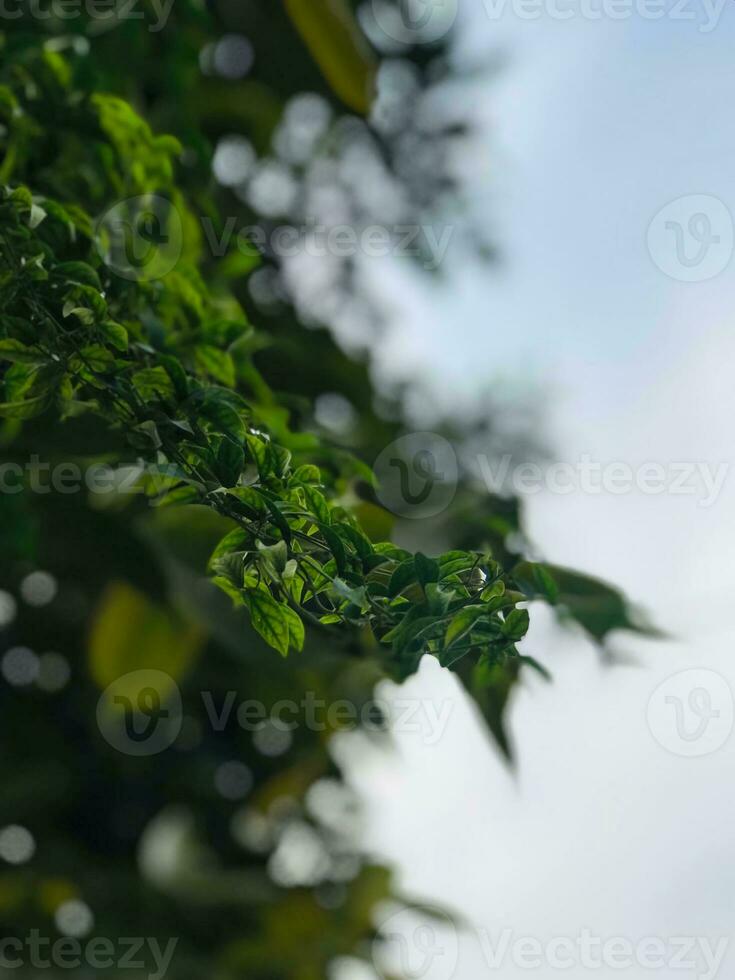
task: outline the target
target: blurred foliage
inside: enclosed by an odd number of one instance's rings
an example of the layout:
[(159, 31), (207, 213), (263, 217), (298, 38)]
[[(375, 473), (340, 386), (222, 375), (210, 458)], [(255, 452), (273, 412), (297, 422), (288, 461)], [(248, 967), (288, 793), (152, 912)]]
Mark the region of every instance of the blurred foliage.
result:
[[(179, 145), (171, 136), (155, 136), (124, 101), (95, 92), (87, 99), (74, 89), (72, 66), (55, 53), (18, 52), (3, 92), (8, 111), (6, 140), (12, 178), (28, 181), (5, 192), (1, 203), (4, 289), (0, 359), (8, 362), (0, 394), (0, 416), (20, 422), (54, 410), (64, 419), (92, 412), (127, 434), (127, 442), (145, 458), (139, 476), (156, 506), (197, 505), (210, 508), (231, 523), (208, 562), (215, 584), (248, 610), (255, 630), (283, 657), (304, 647), (304, 623), (364, 627), (385, 651), (386, 670), (401, 678), (414, 672), (423, 653), (431, 652), (447, 667), (469, 654), (500, 662), (518, 655), (514, 644), (525, 636), (529, 613), (515, 608), (525, 597), (491, 554), (452, 549), (436, 559), (368, 538), (349, 507), (349, 479), (370, 474), (346, 453), (335, 454), (314, 435), (292, 431), (288, 412), (274, 397), (252, 363), (253, 331), (229, 294), (209, 292), (198, 274), (199, 242), (195, 218), (171, 178)], [(96, 227), (84, 209), (115, 195), (123, 198), (125, 232), (142, 240), (141, 223), (155, 225), (158, 241), (144, 243), (153, 261), (134, 265), (130, 254), (140, 241), (115, 241), (119, 226), (106, 217)], [(63, 126), (49, 126), (49, 113), (64, 120)]]
[[(403, 429), (398, 404), (377, 406), (367, 362), (348, 357), (329, 330), (330, 316), (273, 286), (290, 275), (277, 255), (229, 253), (216, 262), (205, 246), (201, 219), (268, 222), (249, 189), (214, 181), (210, 161), (224, 137), (245, 136), (261, 163), (270, 167), (294, 101), (305, 91), (319, 98), (333, 121), (291, 170), (307, 176), (316, 165), (329, 176), (347, 151), (382, 160), (386, 188), (402, 191), (399, 217), (416, 220), (456, 204), (457, 189), (445, 164), (462, 126), (444, 119), (407, 145), (401, 116), (451, 73), (443, 43), (401, 50), (402, 73), (413, 81), (391, 109), (380, 94), (394, 59), (375, 47), (347, 2), (174, 2), (162, 23), (162, 7), (147, 0), (134, 8), (144, 19), (35, 18), (27, 11), (4, 26), (0, 68), (0, 238), (2, 462), (20, 468), (19, 484), (0, 493), (1, 587), (6, 610), (2, 685), (5, 787), (0, 824), (28, 827), (37, 845), (31, 860), (0, 875), (0, 917), (6, 936), (64, 935), (58, 912), (77, 898), (94, 912), (93, 936), (178, 938), (170, 973), (176, 977), (322, 978), (339, 956), (369, 958), (377, 905), (392, 894), (390, 875), (360, 854), (359, 813), (329, 754), (329, 737), (346, 724), (334, 716), (322, 727), (245, 729), (232, 715), (216, 726), (206, 706), (251, 700), (267, 705), (312, 698), (368, 706), (378, 679), (407, 677), (427, 651), (458, 673), (506, 754), (510, 749), (502, 718), (522, 668), (541, 669), (515, 648), (529, 624), (523, 598), (542, 596), (601, 640), (613, 629), (634, 627), (624, 599), (602, 583), (526, 560), (518, 502), (478, 493), (464, 472), (454, 502), (437, 521), (413, 522), (411, 551), (399, 545), (409, 530), (378, 504), (369, 464)], [(182, 728), (173, 744), (157, 754), (131, 757), (107, 741), (97, 715), (108, 685), (139, 669), (164, 670), (181, 699)], [(143, 196), (147, 208), (124, 214), (182, 246), (172, 265), (149, 276), (121, 275), (110, 224), (96, 220), (125, 199)], [(33, 459), (46, 465), (112, 466), (117, 493), (68, 493), (26, 486)], [(319, 422), (319, 398), (337, 394), (352, 407), (352, 423), (344, 432)], [(493, 419), (478, 428), (447, 422), (452, 441), (493, 435)], [(360, 294), (346, 262), (336, 272), (341, 303)], [(42, 602), (31, 587), (39, 569), (52, 574), (56, 592)], [(234, 70), (227, 52), (248, 50), (254, 54), (248, 70)], [(405, 167), (406, 154), (431, 160), (430, 172)], [(293, 199), (284, 216), (303, 220), (304, 203)], [(352, 198), (348, 221), (371, 220)], [(135, 690), (114, 687), (114, 698), (134, 700)]]

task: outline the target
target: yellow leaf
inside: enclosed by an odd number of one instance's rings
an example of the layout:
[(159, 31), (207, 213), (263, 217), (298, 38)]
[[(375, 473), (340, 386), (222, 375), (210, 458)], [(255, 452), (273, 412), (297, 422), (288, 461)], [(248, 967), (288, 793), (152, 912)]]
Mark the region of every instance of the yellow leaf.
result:
[(331, 87), (341, 100), (352, 109), (365, 115), (369, 109), (373, 90), (375, 69), (374, 60), (351, 11), (345, 0), (285, 0), (285, 5), (291, 19)]
[(103, 595), (92, 620), (88, 651), (90, 672), (94, 681), (100, 688), (104, 688), (125, 675), (134, 671), (144, 669), (163, 671), (175, 681), (183, 675), (198, 654), (204, 638), (200, 628), (183, 621), (168, 610), (152, 602), (141, 592), (124, 582), (115, 582), (110, 585)]

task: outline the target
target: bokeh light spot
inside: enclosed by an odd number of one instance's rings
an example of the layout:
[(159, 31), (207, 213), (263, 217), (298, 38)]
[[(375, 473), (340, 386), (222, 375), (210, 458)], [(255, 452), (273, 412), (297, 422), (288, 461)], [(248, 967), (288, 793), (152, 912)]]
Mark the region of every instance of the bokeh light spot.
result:
[(49, 573), (42, 571), (35, 571), (26, 576), (22, 581), (20, 587), (20, 592), (23, 599), (29, 606), (40, 607), (46, 605), (54, 599), (57, 593), (57, 584), (55, 578)]
[(4, 654), (0, 668), (5, 679), (13, 686), (24, 686), (33, 683), (39, 675), (39, 659), (33, 651), (25, 647), (15, 647), (10, 649)]
[(218, 142), (212, 163), (213, 172), (220, 183), (226, 186), (233, 186), (243, 183), (250, 175), (256, 163), (257, 157), (252, 145), (245, 137), (233, 135), (224, 137)]
[(253, 783), (252, 773), (244, 763), (234, 760), (222, 764), (216, 769), (214, 780), (217, 791), (225, 798), (229, 800), (236, 800), (244, 798), (251, 788)]
[(64, 688), (69, 680), (71, 671), (69, 664), (65, 657), (55, 652), (46, 652), (39, 659), (38, 675), (36, 681), (39, 688), (50, 693), (56, 692)]
[(0, 628), (10, 625), (16, 617), (17, 611), (17, 603), (14, 597), (8, 592), (0, 589)]
[(216, 44), (213, 54), (213, 66), (215, 71), (222, 76), (229, 79), (236, 79), (244, 77), (250, 70), (254, 62), (254, 53), (252, 43), (245, 37), (238, 34), (225, 34)]
[(17, 865), (29, 861), (36, 849), (35, 841), (31, 833), (24, 827), (17, 825), (8, 825), (0, 831), (0, 858), (11, 864)]
[(291, 744), (292, 740), (291, 732), (271, 721), (266, 721), (253, 732), (253, 741), (256, 748), (261, 754), (272, 757), (280, 755), (287, 751)]
[(92, 930), (94, 919), (91, 909), (85, 903), (79, 900), (70, 900), (60, 905), (55, 914), (55, 923), (58, 930), (64, 935), (77, 938), (87, 935)]

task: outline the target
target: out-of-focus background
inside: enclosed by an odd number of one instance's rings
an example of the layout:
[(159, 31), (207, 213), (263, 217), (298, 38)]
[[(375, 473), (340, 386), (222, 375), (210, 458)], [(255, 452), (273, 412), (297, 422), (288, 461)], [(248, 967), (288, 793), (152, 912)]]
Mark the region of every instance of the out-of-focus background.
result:
[[(210, 179), (222, 214), (269, 235), (264, 260), (206, 239), (205, 256), (271, 338), (257, 362), (272, 387), (286, 391), (296, 424), (355, 450), (370, 464), (404, 432), (440, 431), (468, 466), (457, 501), (436, 522), (400, 520), (398, 534), (426, 550), (484, 542), (594, 574), (622, 588), (665, 635), (655, 640), (614, 631), (601, 651), (578, 625), (562, 625), (540, 604), (522, 649), (550, 668), (551, 684), (529, 672), (511, 698), (507, 719), (516, 761), (511, 769), (457, 681), (429, 661), (403, 689), (382, 684), (380, 697), (421, 707), (419, 730), (397, 726), (392, 743), (362, 732), (284, 734), (275, 729), (211, 731), (202, 713), (200, 691), (298, 700), (305, 689), (359, 703), (370, 698), (371, 670), (314, 642), (295, 673), (273, 661), (242, 621), (200, 596), (195, 575), (219, 529), (63, 498), (3, 499), (3, 535), (13, 556), (2, 571), (3, 695), (11, 728), (35, 733), (8, 753), (0, 905), (8, 936), (38, 924), (65, 936), (140, 934), (181, 937), (170, 976), (364, 979), (382, 965), (387, 975), (442, 980), (521, 975), (727, 977), (731, 971), (733, 806), (728, 788), (734, 749), (729, 526), (735, 497), (730, 406), (735, 135), (730, 120), (734, 12), (723, 1), (641, 0), (384, 0), (352, 5), (364, 44), (344, 58), (300, 21), (295, 3), (217, 3), (214, 27), (202, 6), (181, 0), (160, 32), (61, 20), (30, 24), (143, 111), (157, 129), (176, 131), (184, 143), (182, 182), (195, 198)], [(151, 634), (183, 693), (185, 724), (175, 746), (151, 759), (130, 759), (104, 741), (90, 709), (107, 683), (145, 661)], [(96, 458), (109, 448), (96, 430), (70, 436), (32, 427), (10, 452)], [(388, 255), (322, 250), (323, 228), (393, 229)], [(456, 924), (396, 913), (395, 894), (423, 901)], [(300, 247), (284, 249), (271, 234), (285, 224), (298, 228)], [(402, 226), (418, 234), (419, 253), (400, 255)], [(378, 97), (370, 105), (359, 83), (376, 68)], [(105, 643), (89, 644), (90, 623), (108, 623)], [(374, 954), (369, 947), (378, 926), (391, 941)], [(394, 886), (377, 864), (395, 868)], [(525, 961), (515, 941), (532, 943)]]
[[(508, 927), (519, 937), (577, 939), (584, 928), (602, 940), (624, 936), (633, 946), (645, 937), (710, 937), (713, 947), (731, 932), (733, 799), (728, 787), (735, 749), (732, 733), (733, 635), (727, 621), (733, 590), (731, 531), (735, 491), (732, 472), (733, 306), (732, 224), (735, 186), (729, 161), (735, 142), (727, 107), (735, 83), (728, 69), (735, 19), (727, 5), (712, 27), (699, 4), (649, 20), (632, 6), (617, 19), (574, 15), (561, 22), (547, 4), (524, 20), (510, 9), (493, 20), (480, 0), (459, 3), (454, 57), (470, 62), (502, 49), (506, 65), (492, 84), (478, 81), (467, 98), (482, 128), (480, 181), (491, 189), (481, 204), (503, 247), (503, 261), (489, 274), (464, 254), (448, 256), (444, 279), (428, 292), (401, 269), (389, 286), (396, 309), (394, 346), (449, 402), (464, 403), (491, 372), (501, 381), (532, 372), (555, 463), (691, 464), (708, 463), (723, 474), (722, 490), (711, 498), (691, 479), (689, 491), (648, 494), (635, 487), (608, 492), (539, 490), (525, 497), (530, 535), (546, 557), (611, 578), (640, 602), (669, 637), (654, 643), (627, 639), (614, 644), (625, 665), (599, 665), (586, 639), (561, 632), (540, 610), (524, 646), (552, 667), (554, 684), (535, 683), (519, 693), (510, 712), (518, 750), (518, 773), (509, 775), (463, 702), (457, 702), (445, 736), (436, 746), (403, 735), (397, 758), (378, 757), (365, 746), (354, 746), (353, 778), (370, 803), (373, 847), (399, 860), (411, 890), (458, 908), (470, 921), (460, 940), (455, 977), (524, 976), (509, 951), (496, 971), (488, 965), (487, 935), (495, 945)], [(681, 198), (682, 246), (692, 261), (703, 245), (685, 221), (702, 211), (701, 195), (720, 200), (713, 204), (709, 263), (701, 281), (680, 281), (698, 266), (676, 265), (676, 229), (670, 229), (669, 253), (650, 255), (648, 226), (666, 205)], [(722, 726), (696, 758), (677, 734), (675, 702), (648, 704), (660, 683), (688, 668), (696, 671), (664, 690), (681, 701), (683, 730)], [(623, 956), (622, 968), (604, 962), (595, 975), (648, 976), (657, 969)], [(451, 699), (452, 684), (429, 670), (415, 684), (423, 691)], [(681, 969), (657, 967), (664, 975), (705, 976), (705, 959), (694, 951)], [(426, 975), (443, 977), (454, 954), (450, 942)], [(587, 976), (577, 954), (565, 975)], [(732, 971), (733, 951), (728, 948), (719, 975)], [(556, 974), (545, 959), (535, 972), (544, 977)], [(700, 687), (711, 701), (686, 700)]]

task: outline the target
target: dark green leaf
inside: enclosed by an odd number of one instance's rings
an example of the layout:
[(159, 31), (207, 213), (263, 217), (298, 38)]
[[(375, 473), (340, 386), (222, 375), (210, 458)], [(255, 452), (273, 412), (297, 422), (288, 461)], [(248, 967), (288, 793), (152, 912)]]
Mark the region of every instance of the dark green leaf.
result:
[(245, 601), (250, 613), (253, 626), (266, 642), (283, 656), (287, 656), (290, 642), (289, 620), (285, 611), (288, 607), (278, 603), (268, 592), (259, 589), (247, 593)]

